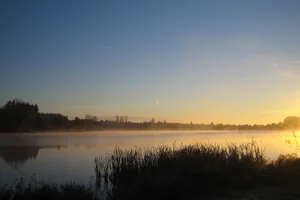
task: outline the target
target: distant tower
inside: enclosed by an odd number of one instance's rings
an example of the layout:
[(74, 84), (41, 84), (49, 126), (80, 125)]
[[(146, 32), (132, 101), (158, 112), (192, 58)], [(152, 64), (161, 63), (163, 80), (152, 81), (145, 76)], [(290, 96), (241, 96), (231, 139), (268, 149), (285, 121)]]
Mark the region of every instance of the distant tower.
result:
[(120, 122), (123, 123), (124, 123), (124, 116), (121, 116), (120, 118)]
[(116, 115), (116, 122), (119, 122), (119, 117), (120, 116)]
[(129, 122), (128, 121), (128, 116), (125, 116), (125, 123)]
[(155, 122), (155, 118), (152, 118), (151, 121), (152, 124), (156, 123)]

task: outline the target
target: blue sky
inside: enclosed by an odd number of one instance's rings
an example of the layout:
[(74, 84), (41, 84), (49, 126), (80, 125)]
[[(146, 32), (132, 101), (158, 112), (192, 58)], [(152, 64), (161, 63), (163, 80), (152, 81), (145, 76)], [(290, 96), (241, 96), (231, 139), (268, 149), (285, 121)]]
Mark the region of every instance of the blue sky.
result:
[(7, 101), (16, 97), (38, 104), (42, 112), (60, 112), (69, 116), (83, 116), (88, 113), (102, 117), (121, 115), (127, 115), (133, 119), (147, 119), (153, 117), (159, 120), (201, 123), (219, 122), (228, 123), (269, 123), (281, 121), (288, 115), (299, 115), (300, 111), (300, 2), (296, 0), (278, 1), (76, 1), (53, 1), (1, 1), (0, 6), (1, 41), (0, 46), (0, 101), (2, 105)]

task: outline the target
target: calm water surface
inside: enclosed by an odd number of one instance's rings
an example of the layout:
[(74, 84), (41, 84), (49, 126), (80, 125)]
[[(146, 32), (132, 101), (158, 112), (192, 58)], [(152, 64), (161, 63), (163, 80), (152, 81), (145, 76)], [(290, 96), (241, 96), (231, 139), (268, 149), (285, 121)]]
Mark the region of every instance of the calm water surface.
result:
[(116, 147), (124, 148), (139, 147), (150, 147), (160, 145), (172, 145), (175, 141), (179, 146), (181, 143), (186, 144), (198, 142), (206, 142), (224, 144), (229, 141), (234, 143), (249, 142), (253, 137), (265, 151), (268, 157), (273, 158), (281, 154), (291, 153), (295, 152), (295, 148), (286, 143), (286, 139), (292, 139), (292, 132), (274, 131), (219, 131), (209, 132), (211, 131), (187, 132), (180, 131), (172, 132), (127, 132), (105, 132), (59, 133), (53, 133), (27, 134), (9, 136), (5, 135), (0, 135), (0, 186), (4, 184), (12, 184), (16, 179), (22, 176), (29, 179), (33, 174), (39, 180), (43, 180), (49, 182), (63, 183), (71, 180), (85, 184), (89, 183), (94, 175), (94, 158), (108, 154)]

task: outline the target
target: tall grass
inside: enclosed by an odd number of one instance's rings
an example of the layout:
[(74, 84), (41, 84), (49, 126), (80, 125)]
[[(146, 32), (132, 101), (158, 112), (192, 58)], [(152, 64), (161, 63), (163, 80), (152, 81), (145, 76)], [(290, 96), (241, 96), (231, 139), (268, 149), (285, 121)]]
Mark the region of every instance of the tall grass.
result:
[(88, 186), (77, 184), (74, 182), (68, 182), (64, 184), (46, 183), (39, 181), (33, 180), (29, 183), (25, 183), (24, 178), (22, 177), (16, 180), (16, 184), (12, 186), (5, 186), (0, 189), (0, 199), (3, 200), (92, 200), (101, 199), (97, 192), (92, 186), (93, 185)]
[(79, 185), (71, 182), (63, 185), (38, 183), (34, 185), (25, 185), (21, 179), (15, 187), (8, 187), (0, 189), (0, 199), (7, 200), (48, 199), (85, 199), (89, 200), (96, 199), (115, 200), (122, 199), (187, 199), (200, 198), (209, 195), (208, 199), (211, 199), (211, 195), (220, 194), (231, 190), (248, 189), (254, 187), (283, 186), (300, 186), (300, 160), (296, 154), (288, 155), (282, 155), (274, 160), (267, 159), (262, 148), (261, 150), (255, 140), (241, 145), (229, 144), (225, 146), (198, 143), (194, 144), (177, 146), (162, 146), (154, 148), (140, 149), (142, 148), (124, 149), (116, 148), (111, 155), (100, 157), (95, 159), (96, 187), (101, 189), (95, 190), (95, 188)]
[(226, 148), (219, 145), (212, 145), (199, 143), (183, 146), (162, 146), (155, 148), (142, 149), (138, 148), (124, 150), (116, 148), (112, 154), (106, 157), (95, 158), (95, 170), (99, 177), (105, 178), (111, 182), (112, 186), (112, 195), (113, 199), (126, 198), (161, 199), (168, 198), (179, 199), (195, 195), (197, 196), (210, 194), (216, 191), (224, 191), (227, 189), (234, 189), (245, 188), (272, 183), (272, 175), (268, 172), (276, 173), (283, 166), (279, 164), (280, 159), (273, 163), (268, 161), (263, 151), (260, 149), (255, 141), (239, 145), (229, 144)]

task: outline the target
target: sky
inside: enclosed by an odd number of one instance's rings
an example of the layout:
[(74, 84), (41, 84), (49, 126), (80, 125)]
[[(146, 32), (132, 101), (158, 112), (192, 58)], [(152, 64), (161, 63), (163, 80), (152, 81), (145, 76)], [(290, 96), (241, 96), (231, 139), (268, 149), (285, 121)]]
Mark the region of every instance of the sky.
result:
[(157, 120), (165, 120), (169, 122), (255, 124), (278, 123), (288, 116), (300, 116), (300, 0), (232, 1), (178, 1), (174, 0), (132, 1), (114, 1), (44, 0), (15, 1), (3, 0), (0, 4), (0, 105), (4, 105), (9, 100), (16, 98), (38, 104), (41, 112), (61, 113), (71, 118), (77, 116), (82, 117), (87, 113), (104, 118), (112, 118), (116, 115), (128, 116), (129, 120), (150, 120), (153, 116)]

